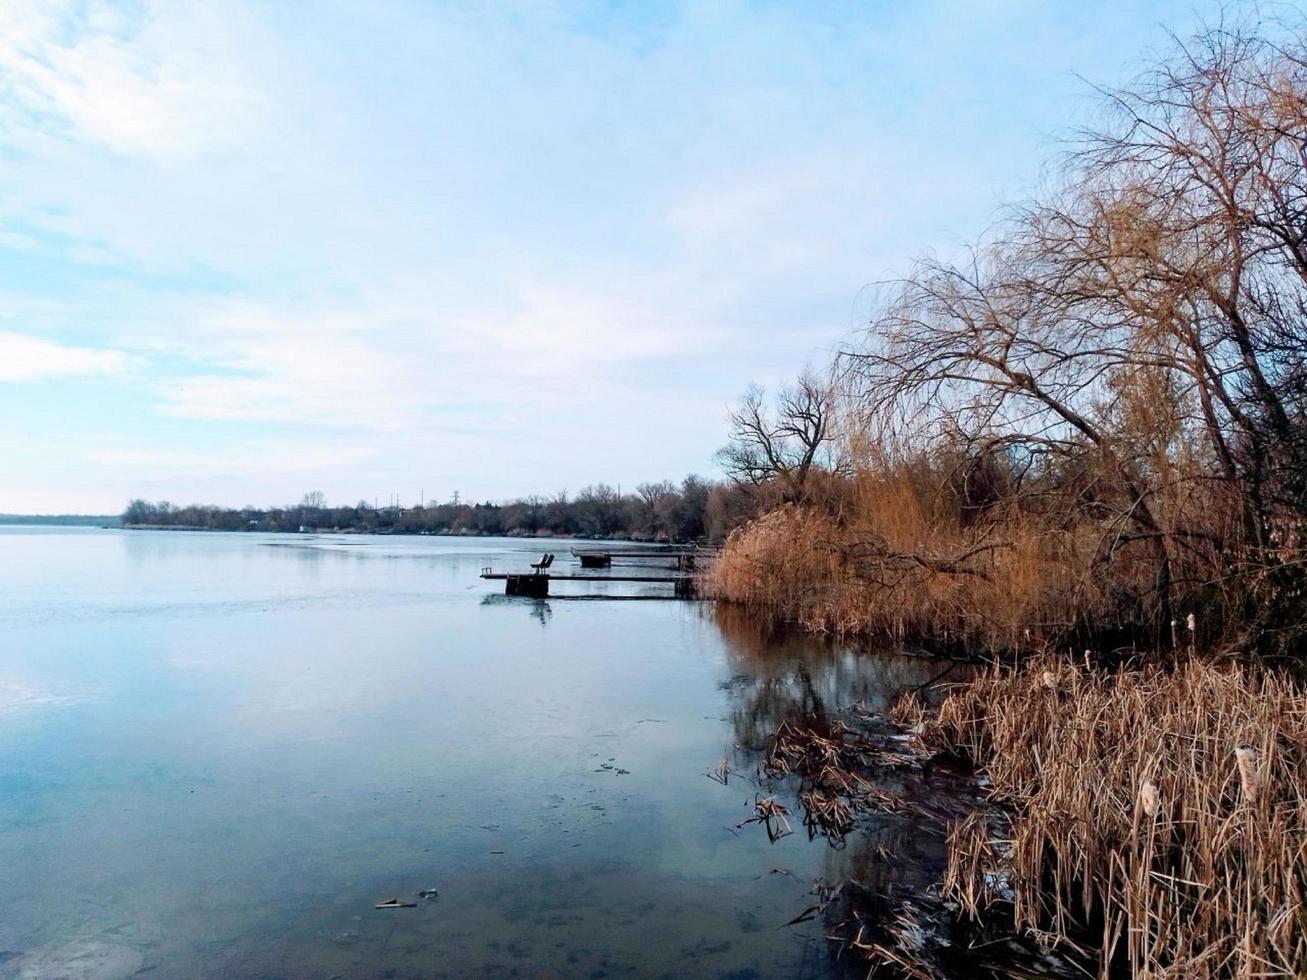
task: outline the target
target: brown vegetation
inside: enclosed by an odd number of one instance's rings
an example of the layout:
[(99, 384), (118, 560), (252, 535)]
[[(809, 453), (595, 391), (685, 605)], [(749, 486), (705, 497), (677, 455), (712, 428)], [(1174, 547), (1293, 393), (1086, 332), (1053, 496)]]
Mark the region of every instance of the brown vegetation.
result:
[[(967, 758), (987, 776), (1002, 810), (984, 809), (953, 825), (945, 892), (969, 917), (1006, 920), (1019, 933), (1098, 967), (1100, 976), (1291, 977), (1307, 971), (1307, 692), (1299, 675), (1267, 666), (1287, 659), (1301, 672), (1307, 647), (1307, 20), (1223, 25), (1185, 44), (1127, 90), (1104, 93), (1104, 125), (1082, 135), (1042, 199), (1016, 210), (963, 262), (924, 261), (885, 293), (866, 331), (838, 358), (820, 429), (785, 422), (803, 404), (782, 398), (767, 416), (757, 395), (734, 417), (735, 459), (755, 462), (748, 484), (764, 515), (731, 535), (704, 585), (716, 596), (811, 629), (1034, 653), (1074, 639), (1099, 649), (1161, 651), (1125, 671), (1044, 659), (958, 687), (933, 716), (913, 699), (895, 714), (918, 731), (922, 750)], [(800, 777), (805, 815), (843, 841), (860, 806), (893, 807), (874, 795), (840, 733), (777, 729), (769, 760)], [(852, 946), (915, 975), (934, 975), (884, 928), (875, 940), (857, 917)], [(811, 452), (814, 434), (839, 445), (826, 454)], [(783, 452), (770, 452), (759, 440), (780, 434)]]
[(1012, 809), (1010, 822), (981, 812), (953, 827), (946, 891), (971, 915), (981, 915), (997, 903), (1010, 912), (1015, 927), (1052, 945), (1097, 947), (1100, 973), (1185, 977), (1297, 977), (1307, 963), (1307, 698), (1301, 684), (1278, 674), (1193, 661), (1170, 673), (1157, 668), (1111, 673), (1043, 660), (1016, 672), (995, 672), (952, 693), (921, 737), (930, 747), (961, 753), (976, 763), (993, 783), (992, 797)]
[[(752, 484), (770, 478), (785, 509), (734, 535), (709, 583), (717, 593), (819, 629), (928, 635), (955, 633), (985, 644), (1020, 645), (1025, 636), (1126, 629), (1152, 642), (1169, 642), (1173, 622), (1198, 611), (1200, 639), (1277, 652), (1294, 651), (1307, 626), (1304, 532), (1307, 519), (1307, 31), (1285, 25), (1214, 30), (1186, 46), (1127, 91), (1106, 93), (1106, 124), (1082, 137), (1044, 199), (1014, 212), (964, 263), (921, 262), (907, 279), (888, 287), (868, 330), (838, 359), (838, 390), (825, 399), (810, 380), (766, 417), (756, 396), (737, 413), (731, 459), (744, 461)], [(822, 440), (839, 442), (835, 465), (821, 473)], [(824, 413), (813, 428), (813, 398)]]
[[(792, 830), (779, 793), (792, 794), (809, 835), (855, 852), (848, 879), (818, 885), (820, 900), (798, 918), (825, 917), (831, 941), (902, 976), (1029, 975), (1028, 967), (1062, 976), (1299, 977), (1307, 963), (1307, 691), (1294, 675), (1194, 658), (1179, 667), (1096, 668), (1081, 661), (1041, 655), (1020, 668), (993, 669), (970, 681), (923, 694), (913, 689), (896, 703), (888, 718), (902, 735), (857, 705), (810, 725), (783, 719), (761, 747), (760, 786), (754, 818), (774, 840)], [(941, 861), (904, 880), (888, 870), (938, 841)], [(910, 841), (898, 840), (888, 850), (863, 818), (884, 829), (886, 819), (911, 820)], [(988, 802), (974, 794), (986, 785)]]
[[(1075, 976), (1068, 957), (1049, 953), (1028, 937), (1018, 936), (1002, 916), (964, 917), (944, 898), (940, 884), (947, 867), (949, 827), (978, 808), (998, 812), (980, 796), (977, 782), (950, 757), (942, 759), (938, 739), (911, 738), (926, 733), (938, 700), (935, 689), (911, 686), (892, 711), (897, 727), (863, 701), (800, 721), (788, 713), (748, 752), (757, 757), (755, 815), (737, 825), (759, 824), (773, 841), (791, 832), (790, 815), (800, 816), (810, 839), (819, 837), (844, 854), (844, 860), (827, 865), (840, 876), (814, 882), (814, 901), (791, 921), (824, 920), (827, 936), (850, 967), (849, 976), (862, 976), (868, 961), (887, 976), (946, 977)], [(707, 776), (724, 783), (728, 767), (725, 762)], [(777, 802), (782, 796), (794, 799), (789, 807)]]
[(990, 647), (1020, 646), (1032, 631), (1060, 633), (1089, 618), (1101, 626), (1125, 617), (1112, 609), (1098, 580), (1079, 574), (1077, 554), (1093, 547), (1084, 529), (1049, 527), (1031, 519), (968, 527), (956, 518), (947, 487), (933, 488), (924, 466), (915, 474), (904, 468), (886, 473), (866, 472), (854, 480), (841, 515), (834, 515), (824, 508), (791, 506), (774, 510), (729, 538), (708, 578), (710, 592), (813, 630), (838, 634), (877, 633), (897, 639), (927, 637), (935, 641), (974, 641)]

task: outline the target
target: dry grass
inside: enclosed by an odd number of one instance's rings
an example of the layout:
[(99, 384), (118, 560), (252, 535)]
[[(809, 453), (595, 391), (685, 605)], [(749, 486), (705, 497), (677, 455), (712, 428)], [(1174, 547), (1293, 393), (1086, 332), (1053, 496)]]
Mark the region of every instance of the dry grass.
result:
[(917, 767), (921, 761), (909, 753), (888, 751), (884, 740), (873, 739), (839, 721), (822, 731), (782, 721), (771, 738), (770, 747), (762, 763), (762, 771), (769, 780), (790, 774), (799, 777), (797, 796), (804, 814), (804, 825), (810, 839), (820, 836), (839, 847), (854, 828), (856, 815), (863, 811), (897, 812), (911, 810), (912, 805), (866, 776), (872, 772)]
[(1158, 668), (1110, 673), (1047, 659), (1016, 672), (994, 672), (951, 694), (920, 736), (931, 747), (968, 755), (992, 781), (994, 798), (1012, 808), (1011, 824), (1000, 827), (982, 814), (954, 826), (946, 890), (972, 915), (1009, 902), (1018, 929), (1052, 943), (1099, 950), (1099, 974), (1180, 977), (1301, 977), (1307, 961), (1307, 698), (1301, 683), (1281, 674), (1193, 661), (1169, 673)]
[(772, 843), (794, 832), (788, 817), (790, 812), (788, 808), (776, 801), (774, 797), (763, 797), (757, 794), (754, 806), (755, 816), (742, 821), (735, 826), (737, 830), (749, 824), (758, 823), (765, 827), (769, 839)]
[(1092, 530), (1061, 527), (1028, 513), (991, 514), (984, 522), (971, 521), (948, 486), (947, 475), (905, 466), (883, 474), (860, 473), (835, 514), (828, 508), (787, 506), (767, 514), (730, 535), (704, 583), (707, 593), (819, 632), (881, 635), (896, 639), (917, 638), (994, 647), (1020, 647), (1039, 636), (1060, 634), (1087, 620), (1110, 628), (1121, 618), (1109, 607), (1098, 577), (1089, 573), (1097, 540)]

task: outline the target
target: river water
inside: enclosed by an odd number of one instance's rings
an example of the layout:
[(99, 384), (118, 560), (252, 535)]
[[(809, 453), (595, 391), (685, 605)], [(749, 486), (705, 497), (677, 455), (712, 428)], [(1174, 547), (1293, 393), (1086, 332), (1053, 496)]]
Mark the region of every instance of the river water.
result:
[[(477, 575), (483, 567), (520, 568), (546, 548), (560, 553), (555, 570), (570, 571), (566, 543), (458, 538), (229, 534), (0, 527), (0, 977), (623, 977), (816, 978), (836, 975), (820, 921), (783, 925), (810, 904), (812, 879), (840, 880), (868, 848), (834, 849), (799, 832), (771, 844), (759, 825), (735, 826), (752, 814), (757, 785), (737, 776), (724, 786), (704, 775), (727, 757), (742, 772), (758, 744), (783, 717), (865, 701), (873, 709), (939, 673), (934, 661), (891, 653), (864, 654), (766, 630), (700, 602), (507, 599)], [(885, 816), (868, 829), (878, 846), (913, 847), (912, 827)], [(374, 909), (390, 897), (417, 903), (415, 908)], [(571, 582), (570, 594), (618, 589)]]

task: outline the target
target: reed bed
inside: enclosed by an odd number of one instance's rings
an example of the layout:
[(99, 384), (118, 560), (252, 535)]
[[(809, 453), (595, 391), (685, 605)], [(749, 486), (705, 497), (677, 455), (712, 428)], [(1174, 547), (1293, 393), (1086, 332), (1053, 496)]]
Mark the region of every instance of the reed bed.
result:
[[(918, 733), (923, 750), (955, 752), (970, 759), (992, 781), (992, 796), (1011, 813), (1007, 821), (982, 811), (952, 825), (945, 893), (973, 918), (1009, 911), (1017, 929), (1051, 946), (1097, 958), (1099, 976), (1202, 977), (1302, 977), (1307, 966), (1307, 698), (1300, 680), (1253, 667), (1190, 661), (1176, 668), (1107, 671), (1047, 658), (1014, 671), (993, 671), (951, 693)], [(902, 714), (915, 718), (919, 709), (909, 705)]]
[[(768, 738), (758, 766), (758, 783), (768, 792), (781, 791), (793, 797), (809, 839), (823, 838), (831, 847), (850, 850), (842, 881), (816, 880), (812, 903), (787, 924), (821, 918), (838, 955), (879, 975), (941, 980), (946, 977), (1074, 976), (1066, 957), (1052, 955), (1008, 926), (960, 917), (955, 904), (945, 902), (939, 883), (947, 865), (949, 827), (978, 808), (996, 812), (976, 791), (975, 779), (951, 766), (937, 767), (933, 758), (939, 751), (855, 703), (831, 723), (781, 721)], [(791, 832), (790, 809), (761, 793), (755, 796), (754, 815), (735, 826), (761, 825), (773, 842)], [(917, 720), (927, 718), (930, 708), (917, 696), (901, 709)], [(723, 783), (725, 764), (705, 774)], [(917, 722), (916, 734), (925, 733), (928, 722)]]
[(816, 632), (840, 635), (869, 635), (983, 649), (1027, 647), (1040, 637), (1060, 636), (1087, 620), (1111, 629), (1123, 621), (1096, 577), (1086, 573), (1096, 543), (1088, 529), (1050, 526), (1035, 515), (1014, 514), (983, 526), (962, 524), (954, 502), (934, 499), (930, 491), (903, 477), (861, 475), (839, 515), (823, 507), (789, 505), (773, 511), (732, 533), (702, 582), (706, 594), (750, 608), (754, 612)]

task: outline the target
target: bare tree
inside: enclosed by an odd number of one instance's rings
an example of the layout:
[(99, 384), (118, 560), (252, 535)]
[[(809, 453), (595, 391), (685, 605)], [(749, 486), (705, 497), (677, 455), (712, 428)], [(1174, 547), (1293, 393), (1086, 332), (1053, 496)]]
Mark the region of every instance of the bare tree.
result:
[(622, 513), (622, 499), (617, 490), (605, 483), (586, 486), (578, 492), (574, 505), (583, 532), (592, 536), (608, 537), (621, 528), (623, 524)]
[(523, 522), (525, 529), (531, 534), (536, 534), (543, 525), (546, 507), (546, 500), (538, 494), (529, 495), (523, 502)]
[(925, 262), (892, 290), (862, 341), (842, 356), (863, 425), (881, 444), (922, 448), (946, 439), (984, 452), (1002, 450), (1037, 478), (1018, 484), (1023, 494), (1057, 494), (1066, 516), (1080, 515), (1101, 527), (1098, 565), (1146, 554), (1152, 577), (1147, 599), (1164, 631), (1182, 591), (1194, 597), (1237, 574), (1269, 610), (1288, 597), (1302, 596), (1301, 563), (1283, 547), (1287, 538), (1301, 540), (1307, 501), (1307, 150), (1307, 41), (1301, 29), (1274, 43), (1254, 30), (1210, 30), (1129, 91), (1106, 93), (1112, 115), (1103, 129), (1085, 134), (1063, 172), (1061, 185), (1042, 202), (1016, 212), (997, 239), (960, 264)]
[(834, 399), (832, 387), (806, 371), (791, 385), (780, 389), (770, 405), (764, 388), (754, 385), (748, 388), (739, 405), (728, 417), (731, 429), (730, 442), (717, 453), (717, 460), (731, 479), (756, 486), (773, 481), (782, 487), (786, 500), (796, 501), (804, 499), (814, 467), (838, 468), (841, 464), (834, 442)]
[(669, 517), (672, 502), (677, 496), (676, 486), (670, 481), (663, 481), (642, 483), (637, 486), (636, 521), (638, 530), (650, 535), (673, 535), (675, 530)]

